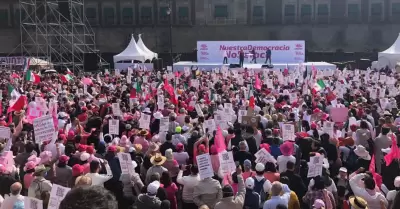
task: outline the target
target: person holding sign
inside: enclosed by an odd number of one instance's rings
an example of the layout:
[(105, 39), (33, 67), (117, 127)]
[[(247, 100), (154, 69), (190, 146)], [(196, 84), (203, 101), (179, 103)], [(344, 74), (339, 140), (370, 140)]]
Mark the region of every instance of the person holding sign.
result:
[(236, 169), (236, 172), (238, 180), (238, 193), (235, 195), (231, 186), (229, 185), (225, 185), (222, 189), (223, 194), (223, 198), (217, 203), (216, 204), (214, 209), (228, 209), (226, 208), (233, 209), (242, 209), (244, 204), (246, 191), (245, 189), (244, 182), (241, 169), (239, 165)]

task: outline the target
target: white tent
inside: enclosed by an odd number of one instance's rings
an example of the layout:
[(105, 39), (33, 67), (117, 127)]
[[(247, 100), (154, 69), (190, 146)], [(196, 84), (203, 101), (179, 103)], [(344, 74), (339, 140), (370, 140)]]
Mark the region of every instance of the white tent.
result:
[(400, 62), (400, 33), (393, 45), (386, 50), (378, 53), (378, 68), (382, 68), (388, 66), (389, 66), (390, 69), (392, 69), (396, 67), (397, 62)]
[(38, 58), (32, 57), (30, 57), (29, 60), (30, 60), (29, 63), (30, 66), (52, 66), (52, 63), (49, 62)]
[(158, 58), (158, 54), (153, 52), (146, 47), (141, 37), (141, 34), (139, 34), (139, 38), (137, 42), (138, 47), (144, 52), (148, 55), (151, 56), (151, 59), (156, 58)]
[(113, 57), (114, 63), (116, 63), (120, 61), (133, 60), (144, 62), (146, 59), (150, 59), (149, 56), (138, 47), (134, 38), (133, 34), (130, 42), (126, 49), (119, 54)]

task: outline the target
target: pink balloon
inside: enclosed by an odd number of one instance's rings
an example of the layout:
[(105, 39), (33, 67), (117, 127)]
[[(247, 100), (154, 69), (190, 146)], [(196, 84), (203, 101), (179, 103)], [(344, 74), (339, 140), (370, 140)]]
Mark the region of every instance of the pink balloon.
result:
[(82, 80), (83, 84), (87, 85), (91, 85), (93, 83), (91, 79), (89, 78), (83, 78)]

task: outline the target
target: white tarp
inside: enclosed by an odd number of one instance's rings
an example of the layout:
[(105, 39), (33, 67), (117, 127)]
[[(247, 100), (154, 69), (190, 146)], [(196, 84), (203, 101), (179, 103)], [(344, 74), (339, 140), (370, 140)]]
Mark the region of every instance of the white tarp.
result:
[(114, 59), (114, 63), (116, 63), (120, 61), (125, 61), (134, 60), (144, 62), (145, 60), (150, 58), (149, 55), (148, 55), (140, 49), (137, 45), (134, 37), (132, 33), (132, 37), (130, 42), (126, 49), (119, 54), (114, 56), (113, 59)]
[(383, 68), (387, 66), (391, 69), (395, 68), (398, 61), (399, 62), (400, 60), (400, 33), (396, 40), (392, 45), (392, 46), (387, 49), (384, 51), (378, 53), (378, 63), (377, 67), (379, 68)]
[(137, 46), (150, 57), (152, 58), (150, 59), (157, 58), (158, 58), (158, 54), (148, 49), (145, 45), (142, 39), (141, 34), (139, 34), (139, 40), (137, 42)]

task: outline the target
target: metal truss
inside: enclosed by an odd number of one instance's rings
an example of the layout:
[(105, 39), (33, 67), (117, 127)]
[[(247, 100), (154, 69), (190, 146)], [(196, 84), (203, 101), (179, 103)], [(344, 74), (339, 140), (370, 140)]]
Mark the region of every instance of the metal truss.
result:
[[(20, 12), (20, 21), (21, 53), (26, 56), (37, 57), (43, 57), (57, 67), (62, 68), (68, 68), (79, 72), (84, 70), (84, 55), (90, 53), (95, 53), (98, 57), (99, 55), (95, 45), (95, 35), (85, 15), (84, 0), (19, 0)], [(104, 61), (99, 57), (100, 63)]]

